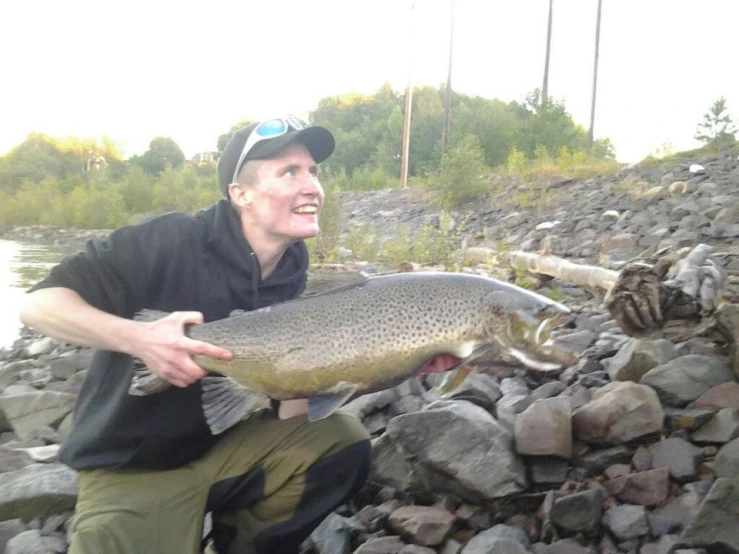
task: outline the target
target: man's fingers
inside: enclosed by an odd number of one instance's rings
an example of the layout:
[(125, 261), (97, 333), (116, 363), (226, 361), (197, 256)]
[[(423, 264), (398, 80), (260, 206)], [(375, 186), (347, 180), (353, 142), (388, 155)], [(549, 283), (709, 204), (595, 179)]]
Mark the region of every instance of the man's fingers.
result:
[(192, 384), (198, 380), (198, 378), (185, 371), (173, 364), (169, 364), (157, 372), (160, 376), (173, 385), (182, 388), (184, 388)]
[(181, 312), (174, 312), (171, 316), (176, 318), (183, 324), (202, 324), (204, 320), (204, 316), (201, 312), (191, 311), (185, 311)]
[(230, 360), (232, 357), (232, 353), (228, 350), (209, 343), (188, 338), (189, 337), (183, 337), (180, 341), (180, 347), (192, 355), (201, 355), (226, 360)]

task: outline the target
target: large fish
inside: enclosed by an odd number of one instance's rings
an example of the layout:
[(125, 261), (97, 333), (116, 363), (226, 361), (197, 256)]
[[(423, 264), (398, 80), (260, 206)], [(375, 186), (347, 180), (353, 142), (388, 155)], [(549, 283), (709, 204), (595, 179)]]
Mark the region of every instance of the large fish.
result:
[[(534, 370), (554, 369), (575, 363), (574, 356), (551, 341), (550, 332), (571, 318), (568, 308), (543, 296), (491, 278), (461, 273), (422, 272), (372, 276), (360, 283), (211, 322), (187, 326), (187, 335), (231, 350), (233, 358), (227, 361), (196, 355), (193, 360), (206, 371), (217, 373), (202, 380), (204, 416), (214, 434), (218, 434), (267, 404), (270, 398), (280, 400), (308, 398), (308, 417), (311, 422), (328, 416), (353, 396), (394, 386), (419, 372), (423, 364), (437, 355), (448, 353), (462, 359), (457, 368), (465, 369), (476, 360), (496, 358), (516, 362)], [(138, 395), (153, 394), (170, 385), (145, 367), (134, 376), (129, 393)], [(459, 376), (448, 379), (443, 388), (450, 391), (462, 380)]]

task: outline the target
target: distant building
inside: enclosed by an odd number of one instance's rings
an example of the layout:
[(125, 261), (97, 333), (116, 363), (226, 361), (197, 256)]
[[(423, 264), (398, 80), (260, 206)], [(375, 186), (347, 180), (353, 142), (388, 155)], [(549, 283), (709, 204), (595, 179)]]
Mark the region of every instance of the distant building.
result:
[(199, 152), (192, 157), (190, 161), (194, 164), (199, 166), (210, 165), (214, 165), (217, 163), (219, 156), (219, 152)]
[(88, 158), (85, 169), (88, 173), (92, 171), (97, 171), (106, 168), (108, 164), (104, 156), (97, 154)]

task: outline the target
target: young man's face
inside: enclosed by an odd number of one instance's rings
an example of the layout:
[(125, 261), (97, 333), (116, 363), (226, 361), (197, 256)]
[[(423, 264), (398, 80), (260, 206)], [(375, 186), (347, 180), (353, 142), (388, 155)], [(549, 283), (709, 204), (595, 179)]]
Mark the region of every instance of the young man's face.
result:
[(257, 228), (262, 236), (272, 241), (290, 242), (315, 236), (319, 230), (318, 218), (324, 199), (324, 192), (318, 180), (318, 167), (307, 148), (301, 143), (296, 141), (289, 145), (274, 157), (262, 161), (257, 169), (256, 183), (250, 187), (251, 195), (249, 224)]

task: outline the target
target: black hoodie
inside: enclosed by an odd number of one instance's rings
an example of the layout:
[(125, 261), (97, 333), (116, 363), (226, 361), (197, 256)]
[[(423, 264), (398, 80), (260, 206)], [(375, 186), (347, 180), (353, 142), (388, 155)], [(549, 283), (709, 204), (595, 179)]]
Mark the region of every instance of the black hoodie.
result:
[[(65, 259), (52, 270), (49, 277), (31, 288), (66, 287), (75, 291), (90, 304), (109, 313), (129, 318), (143, 308), (171, 311), (201, 311), (206, 322), (223, 318), (235, 309), (251, 310), (298, 297), (304, 290), (308, 266), (308, 252), (302, 241), (291, 246), (268, 279), (262, 281), (257, 257), (243, 236), (237, 213), (226, 200), (221, 200), (212, 207), (193, 216), (181, 213), (168, 214), (137, 225), (121, 228), (105, 239), (89, 241), (85, 251)], [(211, 434), (205, 422), (200, 401), (201, 391), (199, 383), (183, 389), (174, 387), (156, 395), (141, 397), (128, 395), (133, 361), (129, 355), (107, 351), (97, 351), (87, 372), (75, 409), (73, 430), (60, 449), (60, 460), (76, 470), (106, 467), (136, 467), (162, 469), (178, 467), (204, 454), (220, 438)]]

